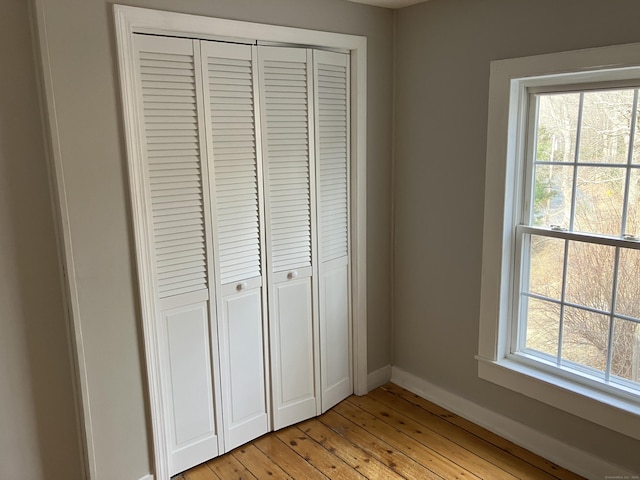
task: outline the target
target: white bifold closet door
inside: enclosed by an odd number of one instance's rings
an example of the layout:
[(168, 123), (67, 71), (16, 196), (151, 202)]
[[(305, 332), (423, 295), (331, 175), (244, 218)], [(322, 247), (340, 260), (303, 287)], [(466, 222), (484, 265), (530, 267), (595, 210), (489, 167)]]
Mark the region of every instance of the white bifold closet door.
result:
[(211, 326), (214, 322), (211, 292), (212, 283), (211, 258), (210, 202), (207, 178), (206, 143), (204, 139), (199, 42), (190, 40), (136, 35), (133, 42), (137, 60), (136, 79), (142, 159), (144, 202), (147, 250), (138, 253), (149, 257), (150, 275), (155, 295), (155, 316), (169, 460), (171, 474), (178, 473), (219, 453), (216, 413), (214, 402), (214, 356), (212, 349)]
[(301, 48), (256, 46), (135, 34), (134, 41), (136, 60), (135, 78), (141, 163), (134, 165), (144, 182), (133, 202), (141, 202), (144, 226), (137, 231), (138, 255), (143, 256), (149, 271), (140, 272), (153, 289), (160, 377), (171, 476), (267, 433), (315, 416), (352, 394), (349, 210), (349, 122), (349, 55)]
[(313, 54), (314, 92), (315, 117), (317, 206), (319, 302), (321, 402), (321, 411), (325, 412), (353, 392), (351, 343), (351, 303), (349, 220), (350, 179), (349, 172), (350, 158), (349, 115), (350, 99), (349, 56), (345, 54), (315, 50)]
[(265, 380), (265, 359), (266, 323), (263, 318), (266, 302), (263, 280), (263, 263), (262, 204), (260, 149), (256, 134), (256, 97), (257, 77), (254, 72), (256, 47), (215, 42), (201, 42), (208, 147), (213, 205), (213, 221), (218, 321), (218, 340), (220, 351), (221, 392), (224, 439), (224, 450), (228, 451), (267, 432), (269, 428), (267, 387)]
[(314, 300), (315, 226), (315, 194), (313, 160), (312, 58), (310, 50), (305, 49), (274, 47), (259, 47), (260, 94), (262, 102), (262, 129), (267, 240), (268, 289), (270, 312), (271, 377), (272, 385), (273, 426), (278, 429), (317, 415), (319, 394), (318, 336)]

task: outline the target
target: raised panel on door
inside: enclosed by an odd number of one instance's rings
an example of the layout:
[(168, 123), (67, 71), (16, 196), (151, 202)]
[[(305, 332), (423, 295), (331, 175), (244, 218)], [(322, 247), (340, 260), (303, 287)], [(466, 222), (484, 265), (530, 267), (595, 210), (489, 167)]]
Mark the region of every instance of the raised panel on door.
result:
[(192, 40), (134, 35), (136, 62), (135, 78), (139, 117), (139, 133), (142, 141), (144, 182), (147, 251), (137, 253), (149, 259), (154, 292), (160, 369), (164, 412), (167, 420), (170, 473), (175, 474), (217, 455), (219, 451), (212, 365), (210, 333), (215, 323), (210, 304), (210, 232), (206, 165), (202, 161), (204, 154), (202, 143), (204, 132), (203, 119), (198, 100), (201, 95), (198, 44)]
[(316, 162), (318, 254), (320, 352), (322, 400), (322, 413), (353, 393), (351, 343), (351, 324), (349, 230), (350, 131), (350, 98), (349, 55), (334, 52), (314, 51), (314, 81)]
[(316, 415), (318, 406), (317, 336), (312, 299), (314, 286), (313, 269), (315, 238), (313, 164), (313, 109), (311, 100), (311, 52), (305, 49), (273, 47), (258, 47), (264, 176), (266, 236), (270, 317), (270, 332), (273, 416), (273, 426), (277, 429)]
[(312, 322), (309, 320), (312, 316), (311, 275), (302, 269), (299, 276), (288, 278), (290, 274), (280, 274), (274, 283), (273, 302), (273, 313), (276, 318), (272, 332), (271, 340), (274, 383), (273, 381), (274, 428), (279, 429), (316, 415), (315, 368), (313, 341), (314, 335)]
[(255, 279), (252, 286), (242, 287), (234, 293), (223, 292), (223, 313), (220, 320), (225, 342), (225, 364), (228, 371), (225, 395), (229, 400), (227, 409), (223, 411), (225, 419), (225, 451), (229, 451), (244, 443), (265, 433), (268, 429), (268, 419), (266, 409), (263, 346), (262, 313), (262, 289), (259, 281)]
[(328, 264), (321, 270), (319, 284), (320, 339), (322, 400), (322, 412), (326, 411), (353, 393), (351, 351), (351, 334), (349, 284), (349, 269), (346, 261), (339, 259)]
[(247, 45), (238, 45), (215, 42), (202, 42), (201, 47), (208, 146), (213, 205), (214, 242), (216, 273), (217, 299), (221, 372), (224, 449), (228, 451), (267, 432), (269, 427), (265, 358), (264, 301), (262, 275), (263, 252), (262, 217), (260, 147), (256, 139), (256, 98), (257, 80), (254, 71), (255, 48)]
[(163, 361), (167, 383), (166, 390), (166, 400), (170, 406), (169, 426), (170, 470), (174, 475), (217, 455), (218, 449), (213, 404), (211, 364), (211, 353), (209, 337), (208, 302), (202, 301), (175, 308), (164, 310), (161, 315), (161, 329)]

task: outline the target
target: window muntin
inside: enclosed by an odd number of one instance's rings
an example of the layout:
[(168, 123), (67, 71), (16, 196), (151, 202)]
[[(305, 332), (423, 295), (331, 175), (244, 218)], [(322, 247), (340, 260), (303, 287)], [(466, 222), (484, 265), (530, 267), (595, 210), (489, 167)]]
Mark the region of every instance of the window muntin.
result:
[(527, 164), (523, 171), (525, 199), (521, 218), (516, 229), (516, 242), (519, 246), (520, 266), (516, 299), (516, 326), (512, 352), (525, 355), (543, 363), (606, 384), (623, 387), (627, 391), (640, 391), (640, 249), (637, 239), (640, 234), (640, 134), (638, 130), (638, 88), (626, 87), (557, 92), (530, 93)]

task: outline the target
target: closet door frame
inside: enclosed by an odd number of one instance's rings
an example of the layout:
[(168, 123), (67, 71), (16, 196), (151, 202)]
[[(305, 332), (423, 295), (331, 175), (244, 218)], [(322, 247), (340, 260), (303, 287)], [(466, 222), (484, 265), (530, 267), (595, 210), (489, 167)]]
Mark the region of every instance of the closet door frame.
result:
[[(155, 324), (153, 277), (149, 259), (144, 253), (148, 245), (144, 193), (140, 187), (143, 177), (143, 154), (138, 130), (139, 123), (134, 85), (135, 59), (132, 36), (137, 33), (174, 36), (208, 40), (221, 40), (255, 45), (261, 43), (300, 45), (350, 53), (351, 88), (351, 123), (350, 206), (351, 216), (350, 237), (351, 241), (352, 309), (353, 323), (352, 340), (354, 393), (363, 396), (367, 391), (366, 230), (366, 102), (367, 46), (366, 37), (222, 19), (118, 5), (114, 5), (114, 12), (126, 148), (128, 160), (130, 193), (140, 300), (150, 414), (153, 439), (154, 472), (156, 480), (169, 480), (169, 469), (166, 424), (160, 378), (160, 353), (158, 347), (158, 330)], [(87, 460), (90, 472), (95, 472), (87, 383), (81, 370), (78, 396), (86, 412), (84, 426), (87, 442)], [(75, 327), (74, 336), (77, 343), (76, 358), (82, 359), (83, 346), (81, 332)], [(73, 326), (79, 326), (79, 319), (73, 319)], [(54, 158), (54, 162), (61, 164), (61, 158)], [(79, 310), (72, 308), (72, 314)]]

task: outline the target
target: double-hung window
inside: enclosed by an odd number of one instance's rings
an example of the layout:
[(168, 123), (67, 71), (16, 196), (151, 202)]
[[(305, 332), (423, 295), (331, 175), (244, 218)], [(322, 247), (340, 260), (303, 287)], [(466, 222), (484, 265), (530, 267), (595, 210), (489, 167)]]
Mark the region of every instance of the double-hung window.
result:
[(604, 84), (591, 88), (582, 87), (564, 92), (552, 87), (529, 92), (526, 156), (522, 171), (525, 176), (521, 217), (515, 229), (517, 261), (520, 266), (514, 286), (519, 295), (514, 299), (516, 323), (513, 350), (535, 361), (567, 371), (596, 382), (637, 393), (640, 387), (640, 160), (640, 133), (637, 136), (638, 86), (620, 87)]
[(479, 376), (640, 439), (640, 44), (605, 48), (493, 62), (491, 70), (480, 335)]

